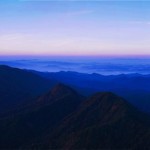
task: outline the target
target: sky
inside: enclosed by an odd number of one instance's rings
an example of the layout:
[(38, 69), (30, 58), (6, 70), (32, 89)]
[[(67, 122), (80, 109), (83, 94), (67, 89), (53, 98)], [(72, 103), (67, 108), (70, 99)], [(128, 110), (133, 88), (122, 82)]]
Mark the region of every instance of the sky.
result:
[(110, 1), (94, 0), (90, 1), (82, 0), (42, 0), (0, 0), (0, 55), (47, 55), (60, 55), (83, 56), (115, 55), (150, 55), (150, 1), (125, 1), (121, 0), (117, 1), (109, 0)]

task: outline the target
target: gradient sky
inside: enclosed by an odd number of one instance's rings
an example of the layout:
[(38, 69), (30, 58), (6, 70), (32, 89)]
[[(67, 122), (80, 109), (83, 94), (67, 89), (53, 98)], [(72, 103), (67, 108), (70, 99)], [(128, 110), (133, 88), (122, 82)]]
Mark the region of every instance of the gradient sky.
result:
[(150, 2), (146, 1), (122, 1), (124, 0), (116, 1), (111, 0), (109, 1), (79, 1), (67, 0), (63, 1), (39, 0), (0, 0), (0, 55), (150, 55)]

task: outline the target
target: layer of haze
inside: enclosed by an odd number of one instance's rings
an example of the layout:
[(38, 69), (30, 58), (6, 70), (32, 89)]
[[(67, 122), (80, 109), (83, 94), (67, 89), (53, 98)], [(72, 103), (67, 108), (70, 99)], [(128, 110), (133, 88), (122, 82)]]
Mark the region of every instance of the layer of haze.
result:
[(121, 1), (57, 1), (40, 1), (32, 0), (34, 1), (26, 0), (0, 0), (0, 55), (150, 55), (150, 2), (146, 1), (127, 1), (129, 2)]

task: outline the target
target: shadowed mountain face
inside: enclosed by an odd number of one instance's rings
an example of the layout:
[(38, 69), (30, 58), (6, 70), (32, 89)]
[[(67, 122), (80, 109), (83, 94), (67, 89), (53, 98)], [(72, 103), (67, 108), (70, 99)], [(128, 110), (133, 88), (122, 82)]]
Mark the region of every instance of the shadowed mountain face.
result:
[(29, 144), (29, 145), (35, 142), (35, 143), (39, 140), (47, 135), (47, 132), (50, 133), (59, 125), (63, 118), (67, 116), (77, 109), (77, 108), (84, 98), (84, 97), (75, 92), (74, 90), (69, 87), (65, 86), (67, 85), (58, 84), (50, 91), (46, 94), (40, 97), (33, 103), (25, 107), (13, 116), (11, 115), (7, 117), (0, 120), (0, 133), (1, 131), (0, 140), (0, 148), (14, 148), (24, 147)]
[(86, 101), (81, 105), (80, 109), (64, 120), (57, 130), (56, 129), (48, 142), (47, 141), (48, 147), (52, 149), (61, 148), (70, 150), (71, 149), (136, 149), (140, 148), (142, 149), (146, 149), (150, 148), (150, 144), (149, 141), (150, 137), (149, 116), (147, 119), (143, 113), (137, 111), (133, 106), (129, 105), (126, 101), (119, 97), (111, 93), (98, 93), (93, 96)]
[(57, 80), (57, 81), (68, 85), (72, 87), (84, 95), (88, 95), (88, 96), (100, 91), (110, 91), (114, 93), (123, 97), (140, 109), (143, 111), (150, 113), (150, 77), (149, 75), (131, 74), (111, 75), (106, 76), (94, 73), (92, 74), (88, 74), (73, 72), (68, 72), (60, 71), (62, 72), (50, 73), (34, 72), (43, 77), (53, 80)]
[(0, 113), (9, 111), (18, 107), (19, 107), (25, 103), (36, 97), (49, 90), (55, 83), (55, 81), (51, 81), (33, 73), (23, 70), (6, 66), (0, 65)]
[[(145, 150), (150, 149), (150, 117), (139, 111), (122, 98), (110, 92), (100, 92), (95, 94), (87, 99), (71, 88), (63, 84), (58, 84), (51, 89), (52, 85), (56, 82), (48, 79), (45, 79), (34, 73), (28, 71), (12, 68), (5, 66), (0, 66), (0, 105), (1, 111), (4, 112), (7, 110), (16, 109), (11, 113), (7, 113), (0, 118), (0, 149), (63, 149), (67, 150), (82, 149), (133, 149), (140, 149)], [(85, 84), (91, 86), (92, 79), (90, 80), (84, 80), (84, 85), (81, 79), (79, 84), (84, 87)], [(116, 87), (115, 82), (111, 82), (112, 86)], [(37, 97), (38, 94), (45, 92), (47, 94), (41, 94), (41, 96)], [(49, 93), (45, 91), (50, 87)], [(72, 83), (76, 82), (72, 77)], [(76, 75), (77, 82), (78, 81), (77, 77), (81, 77)], [(100, 82), (97, 81), (97, 87)], [(65, 80), (70, 80), (69, 77)], [(99, 81), (99, 74), (97, 79)]]
[(69, 97), (71, 98), (70, 103), (71, 101), (71, 100), (76, 99), (77, 102), (78, 100), (78, 98), (79, 98), (80, 101), (80, 98), (79, 97), (75, 97), (80, 94), (78, 94), (78, 93), (71, 88), (63, 84), (60, 83), (58, 84), (53, 88), (52, 89), (51, 91), (44, 95), (39, 98), (38, 97), (37, 103), (38, 103), (41, 105), (39, 106), (44, 105), (47, 103), (53, 103), (59, 101), (60, 99), (64, 99), (66, 97), (68, 98)]

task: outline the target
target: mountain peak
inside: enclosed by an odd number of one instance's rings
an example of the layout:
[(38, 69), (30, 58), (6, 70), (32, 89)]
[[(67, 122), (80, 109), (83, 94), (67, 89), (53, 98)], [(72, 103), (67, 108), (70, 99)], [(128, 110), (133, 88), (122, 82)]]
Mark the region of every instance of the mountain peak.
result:
[(53, 87), (48, 93), (42, 96), (38, 99), (38, 102), (45, 104), (43, 103), (47, 102), (45, 103), (49, 102), (51, 103), (60, 99), (67, 97), (76, 97), (80, 96), (79, 97), (81, 96), (74, 90), (68, 86), (61, 83), (59, 83)]
[(124, 99), (110, 92), (101, 92), (97, 93), (91, 97), (89, 99), (86, 103), (85, 101), (85, 105), (89, 110), (89, 106), (90, 108), (92, 107), (96, 109), (94, 110), (97, 110), (103, 117), (106, 116), (114, 114), (115, 117), (114, 118), (116, 117), (117, 119), (116, 115), (121, 117), (123, 115), (129, 110), (130, 106)]
[(60, 96), (66, 94), (77, 94), (76, 91), (73, 90), (73, 89), (66, 85), (61, 83), (59, 83), (55, 86), (54, 87), (51, 91), (52, 92), (50, 92), (52, 96)]
[(83, 102), (82, 105), (78, 111), (70, 120), (74, 120), (75, 122), (73, 123), (75, 123), (77, 118), (81, 118), (81, 115), (84, 119), (79, 121), (81, 126), (85, 127), (89, 127), (87, 126), (101, 123), (99, 124), (104, 124), (118, 121), (119, 120), (125, 116), (128, 116), (130, 113), (130, 106), (133, 111), (134, 111), (134, 107), (131, 106), (122, 98), (110, 92), (98, 92), (89, 98), (88, 100)]
[(95, 94), (89, 99), (92, 99), (92, 101), (90, 100), (92, 102), (98, 101), (100, 102), (104, 101), (102, 102), (106, 102), (106, 101), (110, 103), (117, 102), (121, 102), (125, 103), (125, 99), (124, 101), (123, 98), (120, 97), (111, 92), (99, 92)]
[[(118, 96), (110, 92), (99, 92), (92, 96), (86, 101), (82, 105), (82, 106), (69, 116), (68, 116), (54, 133), (53, 138), (49, 141), (51, 149), (59, 149), (63, 147), (65, 149), (135, 149), (141, 146), (149, 147), (149, 142), (146, 138), (150, 136), (149, 125), (142, 119), (143, 115), (141, 112), (136, 111), (136, 109), (125, 101), (125, 100)], [(141, 133), (146, 133), (145, 135), (141, 135)], [(142, 117), (138, 115), (141, 113)]]
[(86, 101), (87, 105), (95, 104), (95, 103), (99, 104), (103, 104), (103, 106), (106, 102), (107, 104), (122, 103), (126, 103), (125, 100), (111, 92), (99, 92), (90, 97), (88, 101), (87, 102)]

